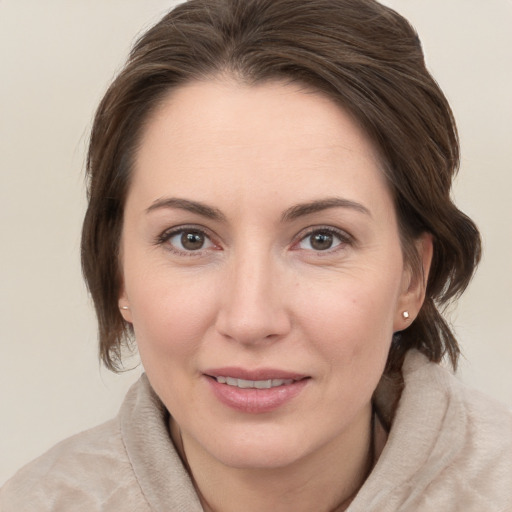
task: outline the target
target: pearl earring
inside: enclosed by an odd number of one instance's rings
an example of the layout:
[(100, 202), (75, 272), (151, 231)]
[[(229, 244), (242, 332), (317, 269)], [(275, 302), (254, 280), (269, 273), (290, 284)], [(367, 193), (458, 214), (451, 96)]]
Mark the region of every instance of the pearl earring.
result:
[(129, 306), (120, 306), (120, 309), (125, 310), (129, 310)]
[(410, 315), (408, 311), (407, 310), (402, 312), (402, 316), (404, 320), (408, 320), (410, 317)]

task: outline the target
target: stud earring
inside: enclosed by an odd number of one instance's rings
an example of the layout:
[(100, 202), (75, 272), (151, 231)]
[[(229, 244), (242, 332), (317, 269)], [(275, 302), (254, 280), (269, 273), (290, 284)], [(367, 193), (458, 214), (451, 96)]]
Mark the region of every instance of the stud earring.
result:
[(125, 310), (129, 310), (129, 306), (120, 306), (120, 309)]
[(410, 317), (410, 315), (408, 311), (407, 310), (402, 312), (402, 316), (404, 320), (408, 320)]

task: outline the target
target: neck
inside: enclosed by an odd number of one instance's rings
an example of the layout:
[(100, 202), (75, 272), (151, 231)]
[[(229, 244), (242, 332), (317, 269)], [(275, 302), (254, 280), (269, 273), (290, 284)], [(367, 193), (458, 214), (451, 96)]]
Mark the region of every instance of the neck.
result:
[(171, 432), (177, 448), (193, 480), (203, 505), (204, 510), (214, 512), (253, 512), (261, 510), (307, 512), (314, 510), (320, 512), (340, 512), (346, 509), (356, 494), (371, 470), (375, 459), (373, 416), (370, 405), (362, 414), (352, 429), (310, 454), (283, 467), (259, 469), (230, 467), (217, 460), (203, 450), (194, 439), (181, 432), (176, 423), (171, 422)]

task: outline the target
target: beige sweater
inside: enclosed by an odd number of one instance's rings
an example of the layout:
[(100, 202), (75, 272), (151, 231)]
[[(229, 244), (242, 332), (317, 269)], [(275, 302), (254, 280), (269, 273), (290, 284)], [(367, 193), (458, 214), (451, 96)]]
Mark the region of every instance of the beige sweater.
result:
[[(445, 369), (429, 362), (418, 352), (410, 352), (403, 367), (405, 385), (386, 445), (375, 467), (348, 510), (352, 512), (450, 512), (512, 512), (512, 414), (503, 406), (464, 387)], [(129, 391), (117, 418), (62, 442), (18, 472), (0, 491), (0, 512), (6, 512), (149, 512), (198, 512), (202, 510), (192, 484), (174, 448), (167, 429), (168, 414), (144, 376)]]

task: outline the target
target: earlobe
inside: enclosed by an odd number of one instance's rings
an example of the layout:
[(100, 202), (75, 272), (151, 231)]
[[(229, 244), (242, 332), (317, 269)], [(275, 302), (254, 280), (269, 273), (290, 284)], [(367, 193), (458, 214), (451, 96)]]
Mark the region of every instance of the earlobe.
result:
[(122, 268), (123, 268), (122, 257), (122, 239), (121, 242), (121, 251), (118, 262), (119, 266), (118, 271), (119, 288), (118, 307), (120, 312), (124, 320), (128, 323), (133, 324), (132, 313), (130, 307), (130, 301), (127, 295), (125, 285), (123, 273)]
[(405, 329), (413, 322), (422, 306), (425, 296), (429, 273), (431, 265), (433, 253), (433, 239), (432, 234), (426, 232), (416, 239), (414, 243), (418, 258), (416, 271), (410, 268), (404, 270), (404, 280), (402, 293), (398, 302), (394, 325), (394, 331), (397, 332)]
[(120, 312), (123, 317), (124, 320), (129, 323), (132, 323), (132, 314), (129, 306), (127, 305), (122, 305), (120, 304), (119, 306)]
[(130, 304), (125, 292), (124, 287), (123, 287), (121, 291), (118, 303), (118, 305), (120, 312), (123, 317), (124, 320), (129, 323), (132, 323), (132, 313), (130, 308)]

